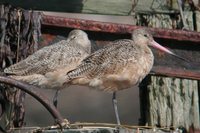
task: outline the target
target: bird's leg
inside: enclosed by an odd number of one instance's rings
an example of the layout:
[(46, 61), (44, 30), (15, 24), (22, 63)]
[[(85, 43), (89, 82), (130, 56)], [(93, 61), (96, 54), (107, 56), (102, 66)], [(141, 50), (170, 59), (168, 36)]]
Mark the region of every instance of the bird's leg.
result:
[(61, 89), (57, 89), (55, 94), (53, 98), (53, 103), (56, 108), (57, 108), (58, 101), (58, 97), (60, 90)]
[(117, 122), (118, 125), (121, 125), (119, 116), (118, 112), (117, 101), (116, 96), (116, 92), (113, 92), (113, 95), (112, 100), (114, 109)]

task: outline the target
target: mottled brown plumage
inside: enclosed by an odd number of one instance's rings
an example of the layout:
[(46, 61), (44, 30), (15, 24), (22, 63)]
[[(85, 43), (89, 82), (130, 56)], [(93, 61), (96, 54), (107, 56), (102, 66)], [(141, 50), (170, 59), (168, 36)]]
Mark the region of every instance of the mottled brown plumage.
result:
[(20, 61), (20, 62), (9, 67), (4, 70), (5, 73), (12, 75), (11, 77), (15, 78), (15, 79), (24, 81), (34, 85), (37, 85), (44, 88), (51, 88), (49, 89), (59, 88), (63, 87), (63, 83), (66, 79), (65, 80), (64, 72), (71, 70), (78, 66), (82, 60), (90, 54), (91, 50), (91, 44), (86, 33), (84, 31), (78, 30), (74, 30), (69, 33), (69, 34), (68, 38), (66, 40), (62, 40), (52, 45), (43, 48), (37, 51), (33, 54), (28, 57), (24, 60)]
[(136, 30), (133, 34), (133, 40), (124, 39), (115, 41), (111, 43), (106, 47), (95, 52), (82, 61), (81, 65), (80, 65), (75, 69), (67, 73), (67, 77), (69, 78), (71, 84), (85, 85), (102, 90), (112, 92), (128, 88), (140, 82), (150, 71), (153, 65), (154, 58), (152, 53), (150, 49), (147, 45), (151, 41), (153, 40), (152, 36), (148, 32), (144, 30)]

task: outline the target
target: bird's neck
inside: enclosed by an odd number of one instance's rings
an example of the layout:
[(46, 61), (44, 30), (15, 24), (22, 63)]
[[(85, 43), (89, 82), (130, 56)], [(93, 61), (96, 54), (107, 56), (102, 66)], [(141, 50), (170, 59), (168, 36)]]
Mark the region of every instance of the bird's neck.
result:
[[(154, 58), (153, 54), (151, 50), (147, 45), (142, 45), (144, 46), (141, 46), (143, 50), (142, 51), (144, 62), (147, 62), (143, 64), (144, 66), (143, 65), (144, 69), (146, 69), (146, 72), (149, 73), (149, 72), (152, 68), (154, 63)], [(147, 64), (147, 66), (144, 65)]]
[(91, 42), (89, 40), (85, 40), (81, 42), (78, 42), (81, 48), (82, 47), (85, 51), (86, 53), (90, 54), (91, 52)]

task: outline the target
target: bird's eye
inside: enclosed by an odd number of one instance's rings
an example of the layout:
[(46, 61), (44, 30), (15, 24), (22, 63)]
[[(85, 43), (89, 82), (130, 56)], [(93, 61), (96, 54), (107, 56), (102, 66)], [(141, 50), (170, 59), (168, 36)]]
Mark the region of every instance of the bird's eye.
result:
[(77, 37), (73, 35), (72, 38), (73, 39), (75, 39)]
[(148, 35), (146, 34), (143, 35), (146, 37), (148, 37)]

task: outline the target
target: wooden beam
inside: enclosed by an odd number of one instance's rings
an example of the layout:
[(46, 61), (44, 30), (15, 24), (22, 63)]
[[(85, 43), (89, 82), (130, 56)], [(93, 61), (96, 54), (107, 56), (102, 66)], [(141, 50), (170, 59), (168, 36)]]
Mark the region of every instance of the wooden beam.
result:
[(154, 66), (153, 69), (152, 69), (150, 74), (155, 75), (159, 75), (169, 77), (174, 77), (187, 79), (200, 80), (200, 72), (196, 71), (188, 70), (181, 69), (162, 66)]
[(130, 12), (132, 8), (132, 0), (102, 0), (101, 1), (97, 0), (86, 0), (83, 4), (82, 12), (85, 13), (105, 14), (122, 15), (129, 15)]
[[(79, 19), (70, 18), (64, 17), (60, 17), (47, 15), (43, 15), (42, 18), (42, 24), (45, 25), (56, 26), (60, 27), (75, 28), (86, 30), (101, 32), (106, 32), (122, 34), (127, 33), (131, 33), (134, 29), (141, 28), (140, 26), (130, 25), (121, 24), (111, 23), (101, 22), (89, 20)], [(153, 34), (156, 37), (166, 39), (171, 39), (183, 41), (189, 41), (197, 43), (200, 43), (200, 33), (198, 32), (187, 31), (179, 30), (173, 30), (157, 28), (148, 28)]]

